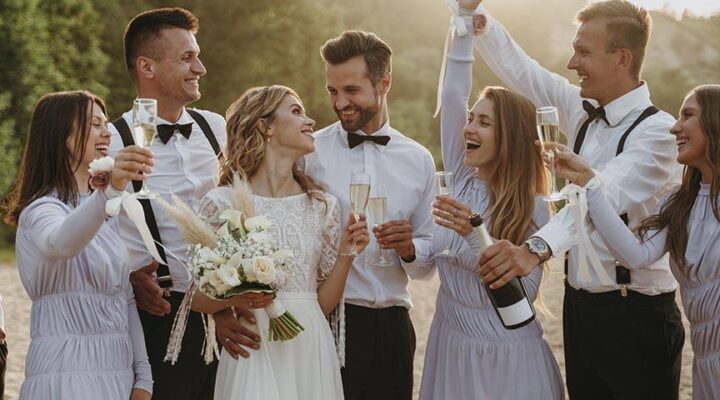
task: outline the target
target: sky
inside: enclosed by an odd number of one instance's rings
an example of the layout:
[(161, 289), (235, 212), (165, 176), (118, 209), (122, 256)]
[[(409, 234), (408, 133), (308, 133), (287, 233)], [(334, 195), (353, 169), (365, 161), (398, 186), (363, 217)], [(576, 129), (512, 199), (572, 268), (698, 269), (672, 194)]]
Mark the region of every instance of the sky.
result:
[(720, 12), (720, 0), (629, 0), (635, 3), (641, 5), (647, 8), (656, 9), (660, 9), (666, 6), (675, 12), (682, 13), (684, 9), (689, 9), (694, 14), (702, 16), (706, 16), (715, 13)]

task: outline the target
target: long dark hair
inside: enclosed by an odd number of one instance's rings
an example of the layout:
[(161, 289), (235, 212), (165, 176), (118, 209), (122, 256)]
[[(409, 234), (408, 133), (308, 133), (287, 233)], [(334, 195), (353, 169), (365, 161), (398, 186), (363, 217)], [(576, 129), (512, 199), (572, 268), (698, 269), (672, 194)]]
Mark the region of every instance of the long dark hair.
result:
[[(8, 224), (17, 225), (21, 211), (34, 201), (55, 191), (59, 199), (65, 203), (76, 204), (78, 189), (73, 173), (79, 168), (84, 156), (85, 147), (90, 129), (89, 118), (94, 106), (99, 106), (105, 113), (106, 109), (104, 103), (98, 96), (86, 91), (66, 91), (47, 94), (40, 99), (32, 114), (30, 128), (18, 176), (18, 183), (9, 195), (4, 219)], [(73, 151), (68, 151), (68, 143), (72, 142), (75, 135)]]
[[(671, 258), (680, 266), (687, 267), (685, 256), (688, 239), (688, 223), (691, 211), (699, 192), (702, 177), (699, 169), (693, 167), (685, 166), (682, 181), (680, 188), (668, 198), (658, 214), (646, 218), (638, 228), (638, 233), (644, 241), (650, 231), (660, 231), (666, 228), (672, 233), (667, 236), (667, 242), (666, 246), (670, 253)], [(718, 196), (720, 189), (720, 176), (718, 169), (720, 162), (720, 85), (702, 85), (692, 90), (689, 95), (694, 93), (700, 108), (700, 128), (707, 141), (707, 147), (705, 153), (705, 158), (711, 169), (712, 175), (710, 189), (711, 207), (716, 220), (720, 222), (720, 207), (718, 203)]]

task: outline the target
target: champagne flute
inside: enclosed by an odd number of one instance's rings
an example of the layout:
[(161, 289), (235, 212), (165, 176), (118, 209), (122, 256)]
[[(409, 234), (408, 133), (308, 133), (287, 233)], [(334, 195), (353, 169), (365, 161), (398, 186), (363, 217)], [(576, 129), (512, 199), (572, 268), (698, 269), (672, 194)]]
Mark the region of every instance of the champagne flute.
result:
[[(354, 215), (355, 221), (360, 221), (360, 214), (364, 214), (369, 200), (371, 176), (364, 172), (355, 172), (351, 174), (350, 193), (350, 212)], [(356, 256), (359, 255), (355, 238), (353, 241), (353, 247), (350, 252), (342, 255)]]
[[(133, 127), (133, 137), (136, 146), (146, 148), (150, 146), (157, 132), (155, 124), (157, 117), (157, 100), (146, 98), (136, 98), (133, 103), (132, 117)], [(137, 198), (150, 199), (155, 195), (147, 189), (147, 177), (143, 181), (141, 189), (137, 194)]]
[(544, 156), (549, 160), (550, 170), (551, 193), (543, 199), (550, 202), (565, 200), (566, 196), (557, 191), (555, 168), (554, 160), (555, 154), (554, 150), (545, 150), (545, 143), (551, 142), (560, 143), (561, 137), (559, 126), (558, 110), (554, 107), (541, 107), (536, 110), (537, 129), (539, 138), (542, 145), (542, 151)]
[[(373, 220), (374, 227), (386, 222), (387, 204), (387, 196), (386, 185), (382, 184), (382, 185), (372, 187), (371, 194), (369, 199), (368, 208), (370, 215)], [(372, 265), (380, 267), (388, 267), (394, 264), (388, 260), (386, 256), (386, 251), (380, 248), (380, 253), (378, 261)]]
[[(453, 193), (453, 185), (452, 172), (439, 171), (436, 172), (437, 192), (440, 195), (452, 197)], [(446, 240), (446, 245), (444, 250), (438, 254), (445, 255), (449, 255), (450, 253), (449, 243), (451, 238), (446, 232), (445, 236)]]

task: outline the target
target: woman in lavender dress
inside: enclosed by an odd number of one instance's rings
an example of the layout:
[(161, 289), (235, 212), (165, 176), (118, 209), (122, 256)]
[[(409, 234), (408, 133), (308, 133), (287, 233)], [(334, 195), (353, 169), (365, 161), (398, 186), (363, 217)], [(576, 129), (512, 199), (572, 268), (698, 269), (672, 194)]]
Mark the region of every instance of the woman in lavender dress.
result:
[(602, 184), (584, 160), (564, 147), (559, 147), (558, 160), (559, 175), (587, 188), (588, 209), (591, 219), (617, 259), (630, 269), (643, 267), (653, 263), (669, 251), (671, 269), (679, 284), (683, 307), (690, 324), (693, 353), (693, 399), (720, 399), (720, 94), (720, 85), (704, 85), (692, 90), (685, 99), (680, 111), (678, 121), (670, 131), (677, 138), (678, 150), (677, 161), (685, 166), (682, 184), (659, 203), (658, 213), (643, 221), (634, 234), (614, 211), (604, 192)]
[[(535, 130), (535, 109), (530, 101), (503, 88), (487, 87), (468, 114), (466, 110), (472, 75), (472, 33), (462, 36), (456, 34), (451, 44), (442, 94), (441, 135), (443, 161), (446, 169), (454, 174), (454, 199), (439, 196), (433, 210), (438, 226), (434, 233), (434, 254), (419, 258), (419, 262), (436, 262), (441, 282), (436, 304), (436, 310), (428, 340), (420, 396), (420, 400), (463, 399), (514, 400), (537, 399), (541, 400), (560, 399), (564, 398), (564, 388), (558, 366), (544, 338), (538, 319), (516, 330), (508, 330), (503, 327), (493, 308), (485, 286), (477, 274), (478, 249), (471, 249), (464, 237), (470, 238), (473, 234), (468, 219), (471, 209), (482, 214), (493, 237), (521, 243), (549, 219), (549, 207), (542, 199), (548, 185), (539, 152), (534, 146)], [(543, 271), (539, 265), (531, 274), (523, 278), (531, 301), (535, 300)], [(468, 32), (473, 32), (472, 11), (460, 8)], [(438, 255), (446, 246), (451, 251), (449, 256)]]
[(105, 207), (109, 199), (122, 193), (110, 187), (124, 188), (131, 179), (142, 179), (139, 171), (149, 172), (152, 160), (150, 151), (133, 147), (124, 148), (117, 156), (105, 190), (90, 191), (88, 166), (91, 161), (107, 155), (110, 139), (103, 101), (88, 92), (76, 91), (45, 95), (34, 110), (17, 186), (12, 195), (5, 221), (17, 225), (16, 254), (21, 281), (32, 301), (31, 320), (31, 340), (26, 360), (25, 377), (19, 399), (84, 399), (133, 400), (150, 399), (152, 380), (141, 327), (128, 277), (129, 269), (127, 252), (117, 232), (115, 220), (106, 216)]

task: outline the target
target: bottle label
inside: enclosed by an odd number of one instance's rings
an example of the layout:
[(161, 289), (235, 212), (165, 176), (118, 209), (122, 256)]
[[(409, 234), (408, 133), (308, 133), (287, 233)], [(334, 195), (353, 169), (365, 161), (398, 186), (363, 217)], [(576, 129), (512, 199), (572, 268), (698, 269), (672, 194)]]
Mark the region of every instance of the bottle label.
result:
[(529, 302), (525, 297), (516, 303), (506, 307), (497, 307), (498, 314), (506, 326), (513, 326), (526, 321), (533, 317), (533, 311)]

